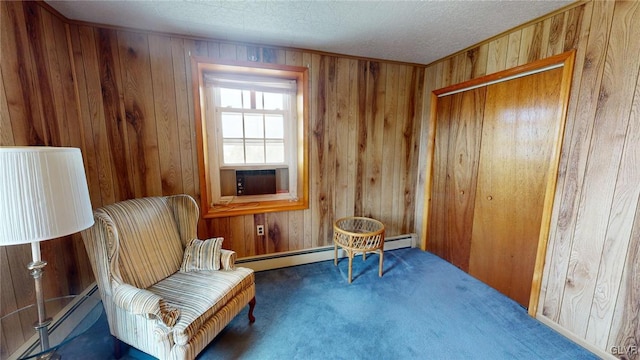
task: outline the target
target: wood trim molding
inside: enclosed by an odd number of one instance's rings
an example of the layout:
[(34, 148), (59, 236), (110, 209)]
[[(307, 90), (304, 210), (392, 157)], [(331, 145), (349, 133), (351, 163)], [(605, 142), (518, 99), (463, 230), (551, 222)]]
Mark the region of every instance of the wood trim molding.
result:
[[(202, 218), (212, 218), (245, 215), (270, 212), (300, 210), (309, 208), (309, 157), (308, 153), (309, 93), (308, 68), (277, 64), (237, 61), (228, 61), (192, 56), (192, 80), (195, 112), (196, 146), (198, 158), (198, 170), (201, 195), (200, 209)], [(205, 123), (205, 104), (203, 76), (206, 71), (211, 71), (257, 75), (265, 75), (292, 79), (296, 79), (298, 85), (297, 102), (298, 122), (296, 138), (298, 146), (297, 157), (297, 183), (298, 195), (296, 200), (275, 200), (255, 201), (243, 203), (231, 203), (227, 205), (212, 205), (212, 194), (210, 172), (209, 152), (207, 148), (207, 127)]]

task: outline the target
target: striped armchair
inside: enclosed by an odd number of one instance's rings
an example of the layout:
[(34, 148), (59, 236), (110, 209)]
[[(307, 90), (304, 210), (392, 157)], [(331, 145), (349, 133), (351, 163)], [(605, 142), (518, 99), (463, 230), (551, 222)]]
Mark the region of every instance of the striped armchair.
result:
[(119, 344), (123, 342), (160, 359), (193, 359), (249, 303), (249, 322), (254, 322), (255, 290), (253, 270), (234, 266), (236, 252), (221, 249), (222, 238), (199, 241), (196, 234), (199, 210), (195, 201), (188, 195), (166, 196), (128, 200), (94, 210), (95, 224), (82, 234), (106, 313), (111, 334), (116, 338), (116, 357), (120, 357)]

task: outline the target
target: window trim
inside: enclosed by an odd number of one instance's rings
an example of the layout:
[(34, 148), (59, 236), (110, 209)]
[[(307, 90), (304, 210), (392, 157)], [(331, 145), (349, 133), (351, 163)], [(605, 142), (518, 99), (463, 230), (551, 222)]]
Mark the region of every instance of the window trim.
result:
[[(196, 148), (198, 160), (198, 170), (200, 185), (200, 201), (201, 217), (206, 218), (212, 218), (245, 215), (270, 212), (308, 209), (309, 200), (308, 139), (309, 104), (308, 77), (308, 69), (304, 67), (252, 62), (230, 61), (192, 56), (192, 82), (195, 112)], [(297, 141), (297, 200), (261, 200), (257, 198), (252, 202), (234, 202), (224, 205), (212, 205), (212, 195), (214, 191), (211, 184), (211, 173), (209, 156), (208, 135), (206, 119), (206, 94), (203, 74), (212, 72), (273, 77), (297, 80), (296, 106), (297, 116), (297, 129), (294, 137)]]

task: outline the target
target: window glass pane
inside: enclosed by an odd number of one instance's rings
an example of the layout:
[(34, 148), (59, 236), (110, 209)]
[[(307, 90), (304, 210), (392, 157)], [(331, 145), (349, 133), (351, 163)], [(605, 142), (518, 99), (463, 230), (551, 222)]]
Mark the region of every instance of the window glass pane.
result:
[(265, 115), (265, 138), (284, 139), (284, 116), (279, 114), (274, 115)]
[(257, 91), (255, 92), (256, 102), (256, 109), (264, 109), (263, 104), (263, 92)]
[(244, 164), (244, 150), (243, 141), (240, 139), (224, 139), (223, 142), (223, 160), (225, 164)]
[(254, 163), (252, 164), (261, 163), (265, 163), (264, 142), (263, 140), (246, 140), (245, 144), (246, 154), (246, 163)]
[(284, 163), (285, 159), (284, 148), (284, 140), (266, 140), (266, 163)]
[(244, 114), (245, 136), (247, 138), (260, 138), (260, 139), (264, 138), (264, 132), (263, 115), (259, 114)]
[(264, 96), (264, 109), (271, 110), (283, 110), (284, 108), (283, 103), (284, 95), (280, 93), (266, 93), (265, 91)]
[(241, 90), (232, 89), (220, 88), (220, 95), (221, 107), (243, 108), (242, 107)]
[(243, 130), (242, 115), (238, 113), (221, 112), (222, 126), (222, 134), (223, 138), (243, 138)]
[(250, 109), (251, 107), (251, 94), (250, 90), (243, 90), (242, 93), (242, 100), (243, 104), (242, 108), (246, 109)]

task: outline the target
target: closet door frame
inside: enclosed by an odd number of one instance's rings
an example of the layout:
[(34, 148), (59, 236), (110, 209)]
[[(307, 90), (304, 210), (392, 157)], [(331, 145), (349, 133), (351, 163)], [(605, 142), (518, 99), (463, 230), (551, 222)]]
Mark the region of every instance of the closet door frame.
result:
[(439, 89), (433, 91), (431, 95), (431, 107), (430, 112), (428, 146), (428, 157), (426, 164), (425, 198), (421, 234), (421, 249), (426, 251), (429, 240), (428, 233), (432, 197), (433, 169), (435, 151), (438, 99), (441, 97), (541, 72), (561, 67), (563, 68), (562, 81), (558, 100), (561, 108), (560, 124), (549, 164), (549, 174), (545, 188), (544, 203), (532, 282), (528, 310), (529, 316), (536, 317), (541, 286), (554, 202), (560, 158), (566, 122), (575, 56), (575, 49), (568, 52), (534, 62)]

